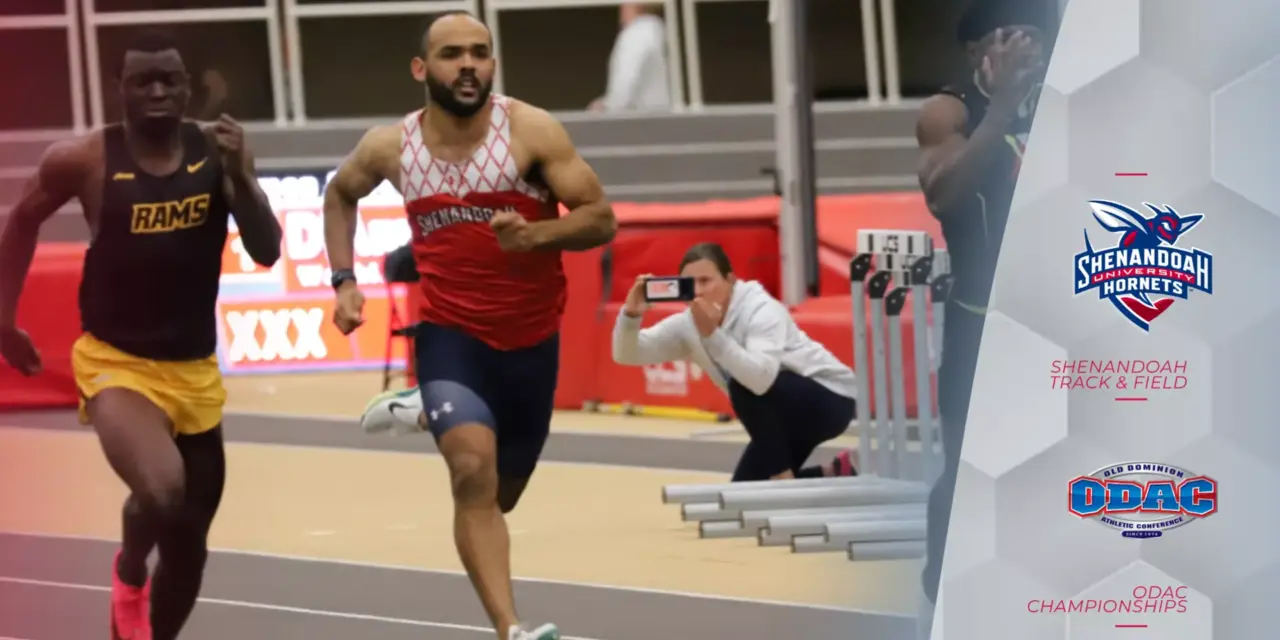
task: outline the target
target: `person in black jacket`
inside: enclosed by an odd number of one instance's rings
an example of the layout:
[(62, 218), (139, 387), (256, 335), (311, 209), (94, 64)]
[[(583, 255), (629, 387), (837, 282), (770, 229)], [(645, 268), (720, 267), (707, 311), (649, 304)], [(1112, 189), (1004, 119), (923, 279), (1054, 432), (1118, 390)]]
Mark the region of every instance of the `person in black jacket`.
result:
[(941, 364), (938, 377), (945, 469), (931, 493), (928, 509), (928, 556), (923, 578), (924, 593), (928, 602), (921, 615), (923, 637), (927, 637), (937, 593), (947, 530), (977, 357), (991, 286), (1015, 184), (1037, 102), (1043, 74), (1047, 31), (1053, 22), (1046, 3), (1027, 0), (975, 0), (962, 19), (957, 32), (972, 62), (968, 77), (925, 101), (919, 116), (917, 134), (920, 151), (919, 180), (931, 213), (939, 220), (950, 255), (954, 282), (947, 306)]

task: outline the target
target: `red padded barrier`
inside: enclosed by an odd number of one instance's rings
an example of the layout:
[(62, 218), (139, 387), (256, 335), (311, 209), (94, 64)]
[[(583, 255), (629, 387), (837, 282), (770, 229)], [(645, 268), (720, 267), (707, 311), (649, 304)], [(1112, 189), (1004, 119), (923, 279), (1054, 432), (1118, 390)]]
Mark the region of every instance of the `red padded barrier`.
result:
[[(605, 301), (600, 258), (603, 250), (563, 254), (570, 287), (562, 337), (557, 408), (577, 408), (586, 400), (690, 407), (728, 413), (728, 399), (696, 370), (682, 366), (622, 367), (611, 362), (611, 328), (623, 295), (640, 272), (671, 273), (689, 244), (710, 240), (724, 244), (740, 277), (757, 280), (777, 296), (779, 284), (776, 220), (779, 199), (770, 197), (747, 200), (684, 204), (617, 204), (621, 230), (613, 248), (612, 286)], [(0, 410), (76, 405), (77, 395), (70, 369), (70, 347), (79, 335), (77, 297), (84, 244), (41, 244), (27, 283), (19, 314), (20, 325), (32, 334), (45, 359), (45, 374), (29, 380), (0, 365)], [(819, 204), (821, 298), (811, 299), (793, 310), (800, 327), (847, 363), (852, 360), (847, 271), (858, 228), (901, 228), (930, 230), (941, 247), (941, 235), (918, 194), (877, 194), (848, 196), (821, 196)], [(649, 313), (646, 324), (682, 309), (681, 305), (670, 305)], [(908, 398), (914, 398), (914, 370), (907, 364)], [(909, 342), (904, 347), (909, 364), (913, 348)]]
[(78, 243), (46, 243), (39, 246), (25, 285), (17, 316), (18, 326), (28, 332), (41, 353), (44, 369), (43, 374), (27, 379), (5, 364), (0, 363), (0, 410), (40, 409), (75, 406), (79, 399), (70, 363), (71, 347), (81, 334), (78, 310), (78, 292), (85, 245)]
[(612, 245), (612, 275), (609, 302), (622, 302), (637, 276), (647, 273), (658, 275), (675, 275), (681, 259), (688, 248), (700, 242), (717, 242), (723, 246), (738, 277), (759, 281), (773, 296), (779, 296), (780, 266), (778, 260), (778, 238), (776, 229), (769, 223), (750, 222), (724, 226), (697, 224), (626, 227), (620, 229)]
[(939, 224), (928, 210), (922, 194), (917, 192), (821, 196), (818, 205), (818, 234), (820, 244), (851, 257), (856, 248), (858, 229), (900, 229), (928, 231), (932, 235), (936, 248), (946, 248)]
[(601, 312), (602, 283), (599, 260), (604, 249), (594, 249), (586, 252), (563, 252), (563, 264), (566, 272), (568, 295), (560, 335), (560, 357), (555, 406), (562, 408), (578, 408), (594, 394), (594, 387), (598, 377), (597, 370), (601, 361), (609, 359), (609, 353), (600, 354), (594, 337), (598, 326), (609, 322)]

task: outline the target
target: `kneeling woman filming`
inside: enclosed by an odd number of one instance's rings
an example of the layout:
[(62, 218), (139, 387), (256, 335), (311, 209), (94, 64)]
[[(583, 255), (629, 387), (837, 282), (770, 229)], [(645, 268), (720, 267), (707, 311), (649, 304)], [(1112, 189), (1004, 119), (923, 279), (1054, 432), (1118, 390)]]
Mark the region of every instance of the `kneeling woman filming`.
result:
[[(825, 466), (803, 467), (817, 446), (842, 434), (853, 419), (855, 410), (854, 373), (827, 350), (800, 330), (784, 305), (769, 294), (758, 282), (736, 280), (722, 246), (705, 242), (689, 249), (679, 265), (680, 279), (641, 276), (630, 291), (613, 330), (613, 358), (618, 364), (639, 366), (682, 360), (698, 365), (729, 396), (733, 410), (751, 438), (732, 477), (736, 481), (856, 474), (849, 450)], [(677, 299), (688, 302), (688, 310), (666, 318), (649, 328), (639, 328), (652, 300)]]

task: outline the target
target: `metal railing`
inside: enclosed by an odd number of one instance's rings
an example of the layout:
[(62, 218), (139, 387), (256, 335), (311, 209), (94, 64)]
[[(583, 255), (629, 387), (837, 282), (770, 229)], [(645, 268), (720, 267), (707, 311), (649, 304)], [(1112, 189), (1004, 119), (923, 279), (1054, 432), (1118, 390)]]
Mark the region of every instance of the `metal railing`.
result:
[[(299, 26), (304, 19), (367, 16), (427, 15), (452, 10), (466, 10), (481, 15), (481, 0), (419, 0), (310, 4), (299, 4), (298, 0), (265, 0), (261, 7), (186, 9), (151, 11), (100, 12), (95, 9), (93, 0), (65, 0), (65, 11), (62, 15), (0, 16), (0, 30), (66, 28), (73, 121), (71, 128), (78, 133), (104, 124), (106, 118), (102, 52), (99, 43), (99, 28), (109, 26), (243, 22), (261, 22), (266, 26), (273, 115), (271, 124), (282, 126), (307, 124), (305, 83), (302, 74), (304, 49)], [(662, 0), (666, 11), (667, 49), (671, 92), (678, 109), (700, 110), (704, 104), (697, 8), (698, 4), (733, 0)], [(896, 104), (901, 99), (896, 29), (895, 0), (860, 0), (868, 102)], [(500, 53), (503, 42), (498, 18), (501, 13), (556, 8), (618, 7), (625, 0), (487, 0), (482, 13), (494, 36), (496, 54)], [(503, 91), (504, 79), (501, 64), (494, 79), (495, 91)], [(804, 46), (800, 44), (774, 42), (772, 46)], [(0, 139), (13, 134), (0, 132)]]

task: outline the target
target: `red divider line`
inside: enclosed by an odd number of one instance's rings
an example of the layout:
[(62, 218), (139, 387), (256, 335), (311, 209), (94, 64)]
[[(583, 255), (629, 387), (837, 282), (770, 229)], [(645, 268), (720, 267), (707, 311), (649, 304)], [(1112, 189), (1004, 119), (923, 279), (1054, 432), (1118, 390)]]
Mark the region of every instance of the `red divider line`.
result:
[(1143, 402), (1148, 401), (1148, 398), (1144, 397), (1117, 397), (1114, 401), (1121, 402)]
[(1148, 624), (1116, 624), (1115, 627), (1118, 628), (1148, 628)]
[(1144, 172), (1118, 172), (1114, 174), (1117, 177), (1144, 177), (1148, 176), (1148, 173)]

